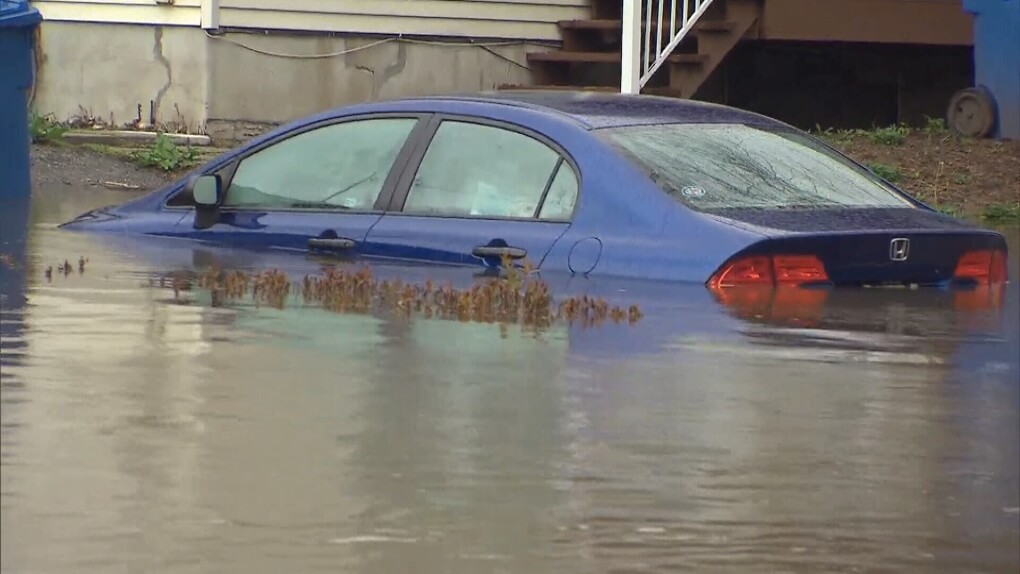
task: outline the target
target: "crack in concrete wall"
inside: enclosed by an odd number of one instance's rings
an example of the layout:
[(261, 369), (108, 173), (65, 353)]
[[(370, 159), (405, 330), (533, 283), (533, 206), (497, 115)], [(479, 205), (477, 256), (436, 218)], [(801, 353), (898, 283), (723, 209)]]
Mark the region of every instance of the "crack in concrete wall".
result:
[(397, 43), (397, 49), (396, 60), (386, 66), (381, 75), (383, 77), (377, 79), (374, 89), (374, 95), (377, 99), (380, 90), (383, 85), (391, 79), (403, 72), (407, 62), (407, 52), (405, 43)]
[[(390, 80), (403, 72), (407, 63), (407, 47), (402, 43), (397, 43), (392, 47), (396, 50), (393, 56), (387, 55), (388, 50), (380, 50), (374, 54), (366, 53), (350, 53), (345, 56), (345, 66), (368, 74), (372, 76), (371, 93), (372, 99), (378, 99), (383, 86)], [(377, 68), (385, 61), (383, 69), (377, 72)]]
[(154, 39), (153, 56), (154, 60), (162, 64), (166, 71), (167, 78), (166, 82), (158, 91), (154, 99), (153, 110), (152, 112), (153, 116), (152, 120), (154, 123), (158, 122), (160, 108), (163, 98), (172, 85), (172, 71), (170, 61), (163, 53), (163, 28), (160, 26), (154, 26)]
[(378, 94), (378, 87), (376, 81), (375, 74), (375, 70), (368, 66), (358, 65), (353, 66), (356, 70), (368, 73), (372, 78), (372, 94), (373, 98), (376, 98)]

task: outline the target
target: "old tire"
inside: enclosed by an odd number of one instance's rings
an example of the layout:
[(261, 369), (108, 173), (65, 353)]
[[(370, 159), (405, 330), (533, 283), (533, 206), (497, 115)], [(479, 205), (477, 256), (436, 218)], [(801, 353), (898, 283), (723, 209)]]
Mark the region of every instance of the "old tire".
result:
[(960, 90), (955, 93), (950, 100), (947, 112), (947, 119), (948, 127), (962, 136), (980, 138), (988, 137), (994, 129), (996, 118), (996, 109), (994, 100), (990, 92), (985, 88), (979, 86)]

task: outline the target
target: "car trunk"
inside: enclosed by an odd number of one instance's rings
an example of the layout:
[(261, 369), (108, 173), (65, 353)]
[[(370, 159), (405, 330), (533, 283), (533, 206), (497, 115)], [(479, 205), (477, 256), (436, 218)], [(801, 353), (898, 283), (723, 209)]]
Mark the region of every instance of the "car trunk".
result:
[[(738, 226), (752, 225), (769, 238), (749, 247), (732, 258), (720, 270), (721, 274), (732, 262), (757, 257), (771, 258), (774, 272), (778, 278), (785, 257), (813, 256), (824, 268), (825, 282), (841, 285), (934, 285), (957, 279), (968, 282), (982, 281), (979, 267), (1005, 266), (1006, 241), (1002, 235), (942, 214), (922, 209), (763, 210), (729, 209), (712, 212)], [(991, 279), (1004, 278), (1004, 271), (991, 270)], [(807, 265), (804, 260), (788, 259), (792, 265)]]

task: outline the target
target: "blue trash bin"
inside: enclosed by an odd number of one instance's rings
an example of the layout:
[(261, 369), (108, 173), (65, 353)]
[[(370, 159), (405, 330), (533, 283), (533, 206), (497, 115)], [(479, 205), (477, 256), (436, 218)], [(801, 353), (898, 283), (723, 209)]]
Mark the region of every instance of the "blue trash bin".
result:
[(975, 86), (956, 93), (950, 103), (948, 120), (952, 127), (965, 135), (976, 137), (993, 137), (999, 139), (1020, 139), (1020, 0), (964, 0), (963, 9), (974, 16), (974, 54)]
[(11, 199), (23, 199), (31, 194), (29, 149), (30, 139), (28, 128), (28, 94), (33, 82), (34, 36), (35, 30), (42, 18), (37, 10), (29, 6), (27, 0), (0, 0), (0, 201)]

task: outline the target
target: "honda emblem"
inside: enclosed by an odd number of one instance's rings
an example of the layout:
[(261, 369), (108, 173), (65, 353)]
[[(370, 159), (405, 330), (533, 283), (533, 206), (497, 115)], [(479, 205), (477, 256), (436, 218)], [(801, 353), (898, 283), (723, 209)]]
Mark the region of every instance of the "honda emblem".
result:
[(889, 258), (893, 261), (906, 261), (909, 255), (910, 241), (906, 238), (896, 238), (891, 241), (890, 245)]

